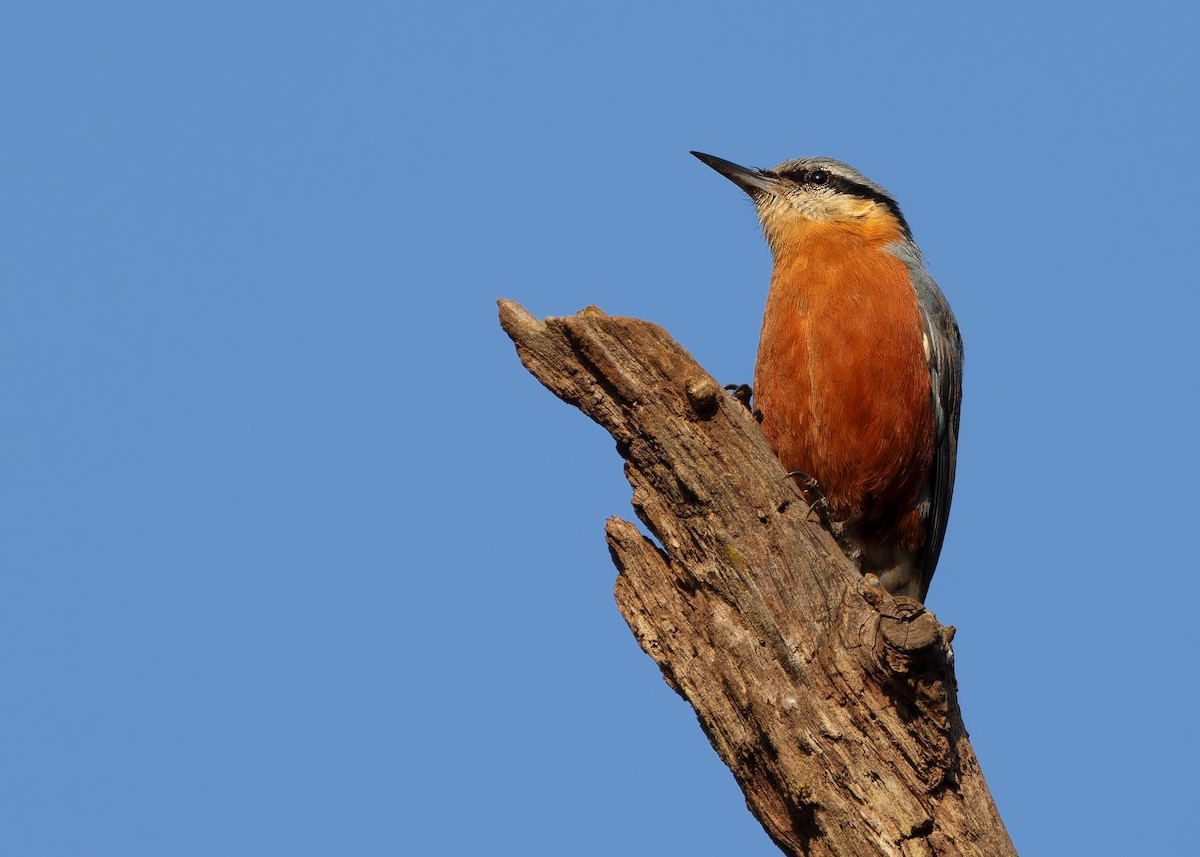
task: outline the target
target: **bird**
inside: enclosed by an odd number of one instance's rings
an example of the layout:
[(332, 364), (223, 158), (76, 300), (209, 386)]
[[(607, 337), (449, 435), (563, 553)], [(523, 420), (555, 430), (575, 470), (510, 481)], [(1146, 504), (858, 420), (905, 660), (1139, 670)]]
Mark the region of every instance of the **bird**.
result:
[(754, 373), (753, 401), (764, 435), (788, 474), (802, 476), (846, 550), (864, 574), (873, 573), (888, 592), (924, 602), (942, 549), (954, 487), (962, 392), (963, 345), (958, 323), (944, 295), (925, 267), (925, 260), (895, 197), (846, 163), (827, 157), (801, 157), (767, 169), (750, 168), (693, 150), (696, 158), (740, 187), (753, 200), (773, 261)]

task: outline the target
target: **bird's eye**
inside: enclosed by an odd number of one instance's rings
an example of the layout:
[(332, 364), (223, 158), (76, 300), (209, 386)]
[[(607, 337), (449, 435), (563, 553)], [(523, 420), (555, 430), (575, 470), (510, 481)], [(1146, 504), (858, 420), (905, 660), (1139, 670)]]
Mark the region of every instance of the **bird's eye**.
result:
[(826, 185), (829, 180), (829, 173), (821, 168), (810, 173), (808, 177), (808, 183), (815, 185)]

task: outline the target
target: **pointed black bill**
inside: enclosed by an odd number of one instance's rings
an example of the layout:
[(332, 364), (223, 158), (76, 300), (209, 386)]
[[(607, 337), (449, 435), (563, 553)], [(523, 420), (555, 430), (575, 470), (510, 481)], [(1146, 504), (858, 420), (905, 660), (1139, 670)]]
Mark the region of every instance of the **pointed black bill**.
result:
[(781, 191), (780, 179), (768, 171), (745, 167), (718, 157), (695, 151), (689, 152), (702, 162), (739, 186), (754, 199), (763, 194), (779, 195)]

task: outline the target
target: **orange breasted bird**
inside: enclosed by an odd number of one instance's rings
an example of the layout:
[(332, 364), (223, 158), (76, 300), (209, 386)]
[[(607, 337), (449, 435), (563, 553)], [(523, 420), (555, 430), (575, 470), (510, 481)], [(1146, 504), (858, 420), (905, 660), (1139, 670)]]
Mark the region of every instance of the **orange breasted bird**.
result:
[(943, 294), (925, 268), (923, 259), (895, 197), (848, 165), (829, 158), (799, 158), (768, 169), (747, 168), (707, 154), (691, 153), (740, 187), (752, 198), (774, 261), (755, 368), (754, 399), (765, 436), (786, 469), (814, 479), (830, 520), (839, 523), (843, 542), (864, 573), (875, 573), (888, 591), (924, 600), (942, 548), (954, 483), (961, 396), (962, 344), (957, 322)]

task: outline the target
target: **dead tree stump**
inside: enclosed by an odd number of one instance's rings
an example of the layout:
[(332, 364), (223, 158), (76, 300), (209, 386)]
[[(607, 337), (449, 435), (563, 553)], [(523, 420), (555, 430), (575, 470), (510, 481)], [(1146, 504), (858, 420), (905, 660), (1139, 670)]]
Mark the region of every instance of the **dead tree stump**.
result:
[(517, 304), (501, 300), (499, 317), (523, 364), (546, 387), (611, 432), (624, 459), (634, 510), (658, 543), (648, 539), (630, 522), (614, 517), (606, 525), (609, 549), (619, 572), (615, 590), (619, 608), (644, 651), (658, 663), (668, 684), (692, 704), (701, 726), (747, 796), (748, 807), (787, 855), (1015, 855), (968, 739), (957, 702), (951, 643), (953, 632), (915, 600), (893, 597), (847, 559), (787, 478), (750, 413), (659, 326), (589, 308), (574, 316), (538, 320)]

